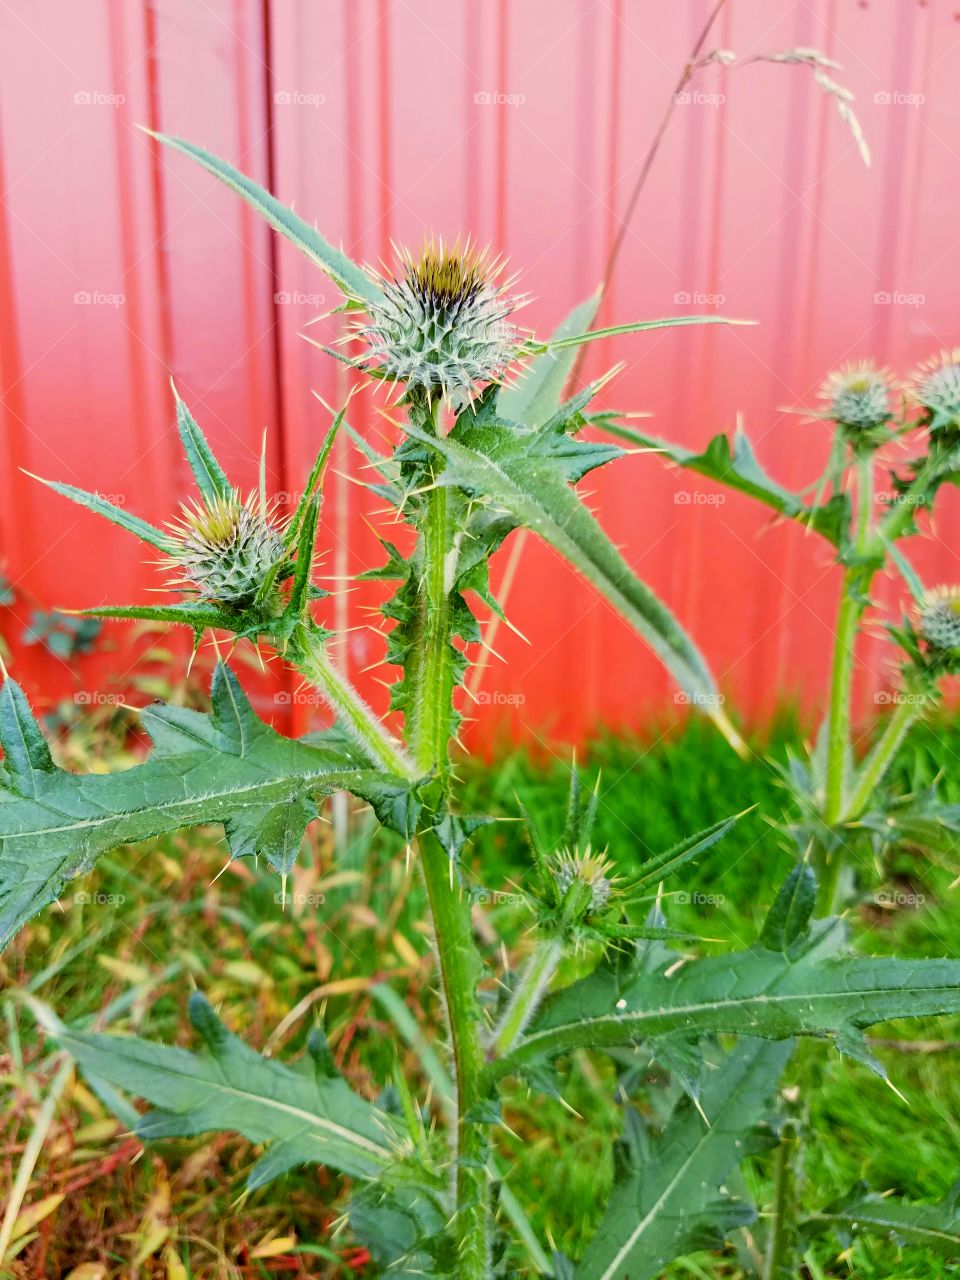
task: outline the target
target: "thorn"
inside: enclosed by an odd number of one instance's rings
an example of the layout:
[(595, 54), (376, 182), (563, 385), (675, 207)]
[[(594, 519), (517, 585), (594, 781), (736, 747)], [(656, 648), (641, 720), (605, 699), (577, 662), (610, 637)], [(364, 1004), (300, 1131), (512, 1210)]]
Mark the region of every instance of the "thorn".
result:
[(224, 865), (218, 873), (213, 878), (210, 882), (210, 887), (218, 880), (231, 865), (233, 860), (231, 857)]
[(283, 912), (285, 912), (286, 906), (287, 873), (283, 873), (281, 876), (281, 908)]

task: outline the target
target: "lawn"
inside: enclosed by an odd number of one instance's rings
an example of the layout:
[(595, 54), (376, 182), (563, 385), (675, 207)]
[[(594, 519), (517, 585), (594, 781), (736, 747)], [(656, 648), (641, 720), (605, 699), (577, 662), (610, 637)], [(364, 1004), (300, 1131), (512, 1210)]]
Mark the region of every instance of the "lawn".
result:
[[(397, 1030), (407, 1041), (404, 1066), (425, 1105), (442, 1106), (443, 1049), (429, 1040), (438, 1009), (420, 885), (398, 841), (359, 816), (316, 828), (282, 905), (276, 876), (245, 862), (228, 865), (218, 830), (202, 830), (111, 854), (18, 937), (3, 956), (3, 1151), (0, 1186), (9, 1187), (33, 1134), (44, 1142), (25, 1204), (47, 1213), (23, 1233), (31, 1238), (12, 1265), (13, 1276), (146, 1276), (376, 1275), (341, 1223), (340, 1179), (319, 1167), (288, 1176), (278, 1189), (242, 1194), (255, 1150), (228, 1134), (140, 1147), (119, 1100), (69, 1077), (51, 1119), (41, 1109), (60, 1062), (38, 1036), (26, 994), (75, 1022), (187, 1043), (185, 999), (193, 985), (205, 991), (231, 1028), (258, 1048), (286, 1058), (301, 1053), (307, 1031), (322, 1018), (337, 1066), (368, 1096), (396, 1073), (393, 1045)], [(601, 776), (596, 837), (626, 874), (653, 853), (732, 811), (754, 807), (733, 833), (677, 878), (665, 903), (671, 923), (704, 939), (689, 951), (752, 940), (792, 857), (781, 824), (788, 798), (773, 770), (759, 758), (745, 769), (709, 727), (692, 720), (684, 730), (646, 741), (597, 740), (579, 762), (585, 780)], [(935, 1201), (948, 1192), (960, 1166), (960, 1074), (950, 1040), (960, 1040), (960, 1024), (942, 1021), (875, 1028), (872, 1043), (898, 1094), (861, 1063), (843, 1062), (825, 1043), (805, 1042), (795, 1054), (783, 1084), (795, 1113), (819, 1135), (802, 1147), (801, 1178), (804, 1207), (820, 1208), (863, 1178), (872, 1188)], [(568, 1063), (562, 1100), (515, 1091), (505, 1107), (499, 1166), (540, 1238), (575, 1258), (605, 1202), (612, 1178), (611, 1144), (622, 1124), (616, 1086), (627, 1065), (584, 1053)], [(903, 853), (876, 901), (850, 920), (862, 951), (927, 956), (960, 954), (960, 920), (950, 901), (956, 866), (933, 866)], [(568, 760), (507, 751), (495, 770), (465, 764), (465, 810), (513, 816), (523, 795), (547, 831), (560, 831), (569, 775)], [(939, 1277), (958, 1270), (924, 1249), (862, 1237), (847, 1248), (833, 1237), (806, 1244), (805, 1276)], [(479, 832), (475, 854), (494, 904), (484, 949), (497, 958), (497, 927), (520, 909), (509, 895), (530, 868), (519, 823), (504, 820)], [(960, 751), (960, 723), (944, 721), (916, 729), (897, 782), (915, 788), (933, 779), (936, 760)], [(750, 1275), (750, 1233), (740, 1252), (700, 1253), (674, 1266), (669, 1276), (730, 1277)], [(661, 1069), (638, 1054), (632, 1067), (640, 1109), (659, 1105)], [(800, 737), (791, 717), (782, 717), (763, 745), (776, 760)], [(762, 1203), (768, 1194), (771, 1155), (749, 1161), (743, 1178)], [(524, 1255), (505, 1258), (506, 1275), (526, 1275)], [(945, 799), (960, 802), (960, 778), (943, 779)]]

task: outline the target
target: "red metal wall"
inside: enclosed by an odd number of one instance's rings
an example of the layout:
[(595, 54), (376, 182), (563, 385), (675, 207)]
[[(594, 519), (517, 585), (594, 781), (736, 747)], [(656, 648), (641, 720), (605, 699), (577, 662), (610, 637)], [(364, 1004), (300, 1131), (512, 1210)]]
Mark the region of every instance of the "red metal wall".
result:
[[(14, 641), (34, 601), (46, 607), (138, 599), (156, 582), (137, 544), (26, 480), (19, 467), (97, 489), (156, 521), (168, 517), (185, 482), (166, 383), (171, 372), (227, 464), (251, 480), (264, 427), (275, 490), (296, 491), (328, 417), (312, 392), (335, 404), (347, 391), (342, 371), (297, 337), (306, 321), (332, 304), (331, 287), (287, 244), (274, 242), (242, 204), (182, 158), (160, 153), (134, 126), (139, 122), (183, 135), (240, 164), (363, 260), (389, 258), (391, 241), (468, 233), (506, 253), (534, 298), (526, 316), (542, 333), (596, 286), (625, 201), (675, 80), (714, 0), (627, 0), (82, 0), (0, 6), (0, 556), (23, 595), (0, 629)], [(658, 433), (698, 445), (742, 415), (770, 472), (797, 487), (814, 479), (825, 457), (824, 430), (785, 410), (809, 403), (824, 371), (850, 356), (872, 355), (904, 372), (930, 351), (959, 342), (960, 16), (944, 0), (729, 0), (709, 43), (750, 55), (814, 45), (842, 62), (875, 162), (865, 170), (849, 133), (806, 69), (762, 64), (704, 72), (677, 111), (628, 236), (605, 316), (609, 322), (689, 311), (680, 295), (718, 295), (727, 314), (757, 319), (758, 327), (628, 336), (590, 354), (587, 373), (623, 359), (627, 367), (607, 397), (619, 407), (652, 412)], [(748, 501), (667, 473), (654, 457), (632, 457), (597, 478), (593, 504), (640, 573), (663, 594), (702, 645), (733, 707), (755, 717), (792, 694), (816, 704), (825, 676), (835, 582), (822, 549), (795, 528), (774, 528)], [(575, 738), (597, 722), (633, 726), (673, 706), (670, 683), (609, 606), (544, 549), (528, 543), (508, 605), (532, 646), (501, 630), (479, 712), (489, 734), (506, 719), (526, 735)], [(323, 525), (332, 575), (369, 565), (378, 556), (356, 459), (341, 450)], [(68, 665), (17, 646), (16, 667), (38, 698), (124, 675), (131, 659), (125, 633), (112, 631), (113, 653)], [(958, 508), (948, 503), (917, 559), (932, 580), (957, 577)], [(376, 660), (382, 642), (363, 627), (360, 596), (332, 600), (327, 617), (345, 628), (354, 672)], [(878, 641), (863, 651), (862, 705), (888, 677)], [(384, 429), (370, 398), (360, 397), (353, 420), (371, 433)], [(676, 501), (696, 489), (711, 501)]]

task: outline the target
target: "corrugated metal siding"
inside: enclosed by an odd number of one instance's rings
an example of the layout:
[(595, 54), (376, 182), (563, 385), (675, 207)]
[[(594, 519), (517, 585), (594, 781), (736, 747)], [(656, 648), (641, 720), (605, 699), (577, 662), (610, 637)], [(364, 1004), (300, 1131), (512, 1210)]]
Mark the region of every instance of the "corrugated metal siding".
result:
[[(171, 371), (228, 464), (250, 481), (265, 427), (272, 485), (288, 492), (305, 472), (328, 416), (316, 397), (339, 404), (348, 388), (342, 371), (300, 340), (304, 324), (332, 303), (331, 287), (286, 243), (277, 244), (241, 204), (184, 160), (160, 153), (133, 126), (140, 121), (186, 136), (239, 163), (365, 261), (389, 258), (391, 242), (468, 233), (506, 253), (532, 295), (528, 323), (543, 332), (596, 286), (645, 150), (711, 3), (695, 0), (664, 6), (633, 0), (459, 0), (205, 0), (201, 3), (52, 2), (0, 9), (0, 296), (2, 407), (0, 535), (9, 574), (44, 605), (139, 598), (153, 583), (133, 544), (23, 479), (19, 466), (115, 494), (155, 520), (167, 516), (183, 483), (166, 381)], [(768, 469), (794, 486), (811, 482), (825, 458), (825, 432), (788, 410), (809, 403), (824, 371), (846, 357), (872, 354), (904, 371), (932, 349), (959, 341), (956, 305), (960, 260), (955, 211), (960, 179), (960, 21), (947, 3), (729, 0), (709, 43), (749, 55), (815, 45), (843, 63), (875, 160), (864, 170), (849, 134), (805, 68), (762, 65), (704, 71), (676, 113), (629, 232), (604, 315), (609, 322), (682, 311), (677, 295), (722, 295), (725, 313), (758, 319), (759, 327), (626, 337), (588, 355), (587, 374), (626, 361), (608, 403), (652, 413), (659, 433), (696, 445), (742, 416)], [(754, 717), (793, 693), (815, 701), (823, 685), (836, 583), (823, 551), (796, 528), (775, 528), (745, 500), (699, 485), (715, 502), (677, 502), (695, 487), (651, 458), (629, 458), (596, 479), (594, 505), (639, 572), (664, 595), (701, 643), (734, 706)], [(673, 705), (669, 682), (613, 611), (548, 551), (528, 541), (509, 600), (510, 615), (534, 645), (501, 630), (485, 679), (487, 727), (506, 719), (527, 735), (576, 737), (598, 722), (635, 725)], [(323, 520), (331, 579), (376, 561), (375, 502), (354, 482), (363, 472), (344, 445)], [(333, 600), (355, 672), (377, 660), (382, 642), (365, 628), (367, 592)], [(950, 502), (916, 558), (931, 579), (957, 577), (958, 505)], [(93, 680), (87, 665), (66, 673), (33, 652), (16, 660), (36, 690)], [(862, 703), (885, 677), (883, 645), (863, 649)], [(364, 431), (390, 433), (374, 399), (359, 396), (351, 417)], [(125, 633), (113, 633), (119, 648), (99, 669), (121, 678), (130, 660)], [(920, 305), (877, 302), (877, 294), (923, 295)]]

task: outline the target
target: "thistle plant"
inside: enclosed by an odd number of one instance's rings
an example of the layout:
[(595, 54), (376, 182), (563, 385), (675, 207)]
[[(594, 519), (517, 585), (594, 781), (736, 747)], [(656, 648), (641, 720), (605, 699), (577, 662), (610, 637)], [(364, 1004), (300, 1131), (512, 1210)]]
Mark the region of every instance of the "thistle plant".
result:
[[(924, 531), (942, 487), (960, 481), (960, 355), (944, 350), (898, 386), (892, 374), (866, 361), (848, 364), (828, 375), (820, 390), (821, 410), (814, 415), (835, 433), (826, 474), (807, 493), (790, 491), (765, 474), (744, 432), (716, 437), (701, 455), (647, 435), (617, 430), (638, 443), (661, 450), (668, 460), (740, 490), (821, 535), (831, 546), (841, 576), (827, 710), (815, 747), (806, 761), (793, 760), (783, 774), (796, 799), (798, 818), (793, 827), (798, 857), (813, 859), (820, 871), (821, 906), (829, 912), (872, 886), (875, 865), (900, 841), (936, 854), (955, 855), (960, 834), (953, 810), (929, 794), (908, 799), (890, 793), (885, 781), (913, 723), (938, 707), (943, 679), (960, 671), (960, 587), (949, 585), (929, 590), (918, 577), (900, 543)], [(903, 620), (885, 619), (895, 689), (885, 697), (895, 706), (870, 750), (859, 760), (851, 713), (857, 642), (872, 604), (871, 591), (880, 573), (894, 573), (912, 600)], [(907, 462), (889, 463), (891, 492), (877, 494), (877, 480), (889, 448), (918, 447), (921, 453)]]
[[(423, 883), (436, 961), (437, 1023), (452, 1081), (442, 1106), (397, 1071), (390, 1096), (368, 1097), (337, 1073), (320, 1027), (295, 1065), (259, 1055), (230, 1033), (200, 991), (189, 998), (189, 1018), (205, 1046), (202, 1053), (70, 1025), (28, 994), (23, 997), (45, 1030), (129, 1119), (123, 1092), (151, 1104), (135, 1125), (144, 1141), (231, 1129), (261, 1148), (247, 1185), (259, 1189), (304, 1164), (325, 1164), (349, 1179), (348, 1227), (385, 1276), (651, 1278), (702, 1241), (740, 1232), (757, 1210), (728, 1191), (739, 1163), (774, 1143), (777, 1084), (798, 1036), (818, 1037), (879, 1070), (862, 1032), (879, 1021), (960, 1011), (960, 962), (852, 954), (842, 919), (813, 919), (817, 884), (810, 859), (800, 859), (771, 905), (760, 936), (748, 948), (705, 954), (700, 939), (671, 927), (665, 883), (711, 846), (736, 843), (738, 815), (718, 811), (714, 824), (638, 864), (632, 847), (596, 848), (592, 830), (601, 795), (573, 774), (565, 830), (546, 834), (525, 805), (531, 863), (520, 887), (529, 930), (505, 940), (520, 959), (515, 973), (478, 920), (487, 893), (469, 843), (487, 817), (462, 811), (454, 765), (462, 686), (480, 638), (478, 612), (503, 613), (490, 588), (489, 562), (516, 529), (533, 530), (605, 594), (737, 750), (744, 751), (702, 655), (666, 606), (633, 572), (576, 492), (579, 480), (627, 452), (586, 429), (615, 423), (590, 407), (605, 381), (567, 389), (574, 352), (586, 342), (681, 323), (723, 322), (714, 317), (639, 322), (591, 331), (596, 298), (580, 304), (552, 339), (542, 340), (515, 327), (516, 298), (492, 261), (468, 246), (428, 244), (419, 257), (402, 251), (392, 279), (360, 267), (246, 176), (188, 143), (159, 137), (235, 190), (335, 283), (351, 320), (348, 350), (329, 349), (360, 376), (387, 383), (403, 415), (399, 447), (382, 454), (338, 412), (322, 440), (296, 509), (283, 519), (261, 491), (245, 498), (220, 464), (188, 406), (176, 395), (177, 426), (197, 488), (161, 528), (57, 479), (46, 482), (160, 553), (173, 599), (88, 610), (95, 619), (148, 619), (265, 650), (327, 699), (335, 724), (301, 738), (285, 738), (255, 714), (227, 657), (215, 668), (209, 714), (157, 703), (140, 712), (154, 749), (144, 762), (119, 774), (75, 775), (58, 769), (18, 684), (7, 677), (0, 692), (0, 942), (5, 943), (102, 854), (185, 826), (222, 823), (232, 858), (261, 857), (282, 878), (294, 867), (306, 831), (332, 793), (348, 791), (408, 845)], [(765, 476), (744, 437), (716, 440), (702, 456), (654, 441), (674, 460), (740, 487), (829, 539), (845, 572), (823, 792), (817, 813), (825, 869), (877, 791), (906, 724), (888, 730), (855, 776), (849, 770), (849, 678), (853, 641), (873, 575), (913, 523), (915, 503), (897, 504), (878, 528), (870, 517), (868, 478), (880, 437), (898, 433), (875, 373), (862, 371), (833, 389), (830, 403), (861, 490), (857, 507), (835, 475), (829, 499), (809, 505)], [(497, 1164), (502, 1105), (517, 1088), (562, 1095), (570, 1054), (609, 1054), (625, 1116), (614, 1190), (592, 1241), (576, 1262), (539, 1242)], [(364, 574), (395, 586), (382, 610), (388, 633), (386, 660), (397, 668), (387, 724), (345, 678), (314, 577), (323, 479), (334, 440), (342, 431), (376, 475), (372, 485), (414, 535), (406, 553), (384, 537), (384, 561)], [(954, 595), (925, 596), (900, 637), (909, 672), (929, 682), (954, 653)], [(655, 1061), (673, 1080), (655, 1124), (630, 1104), (638, 1092), (636, 1064)], [(905, 490), (928, 502), (945, 469), (920, 459)]]

